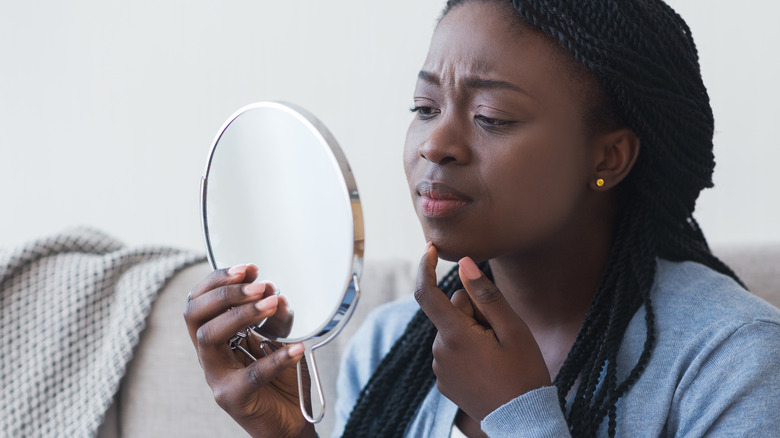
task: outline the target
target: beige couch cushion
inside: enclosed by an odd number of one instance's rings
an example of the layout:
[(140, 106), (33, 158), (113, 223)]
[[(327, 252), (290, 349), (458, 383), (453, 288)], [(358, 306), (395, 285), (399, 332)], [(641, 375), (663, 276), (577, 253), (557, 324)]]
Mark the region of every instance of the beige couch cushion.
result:
[(751, 292), (771, 303), (776, 307), (780, 307), (780, 244), (765, 244), (761, 245), (733, 245), (714, 248), (714, 253), (733, 269), (746, 285)]
[(116, 429), (117, 437), (237, 437), (246, 436), (242, 429), (214, 402), (210, 389), (206, 383), (182, 316), (185, 301), (189, 290), (211, 271), (207, 264), (200, 264), (184, 270), (168, 284), (159, 296), (148, 320), (148, 324), (115, 402), (117, 408), (115, 428), (104, 423), (106, 434), (111, 429)]

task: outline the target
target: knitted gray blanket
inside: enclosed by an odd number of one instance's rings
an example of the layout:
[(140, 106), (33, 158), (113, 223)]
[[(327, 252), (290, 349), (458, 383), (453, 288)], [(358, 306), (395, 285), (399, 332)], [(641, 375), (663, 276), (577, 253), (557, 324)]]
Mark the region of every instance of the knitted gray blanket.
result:
[[(118, 388), (158, 292), (176, 272), (203, 259), (202, 255), (165, 248), (128, 249), (110, 237), (94, 230), (80, 228), (29, 243), (18, 248), (0, 250), (0, 435), (6, 437), (94, 437)], [(182, 307), (187, 292), (182, 292)]]

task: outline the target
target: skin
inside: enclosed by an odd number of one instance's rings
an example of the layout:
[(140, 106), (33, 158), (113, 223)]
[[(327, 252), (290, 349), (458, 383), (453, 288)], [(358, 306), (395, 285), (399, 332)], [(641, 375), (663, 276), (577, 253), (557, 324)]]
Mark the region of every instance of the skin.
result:
[[(421, 261), (414, 297), (439, 331), (433, 345), (433, 368), (439, 390), (461, 408), (455, 422), (468, 437), (483, 436), (478, 422), (501, 405), (526, 392), (551, 384), (579, 331), (607, 259), (616, 210), (615, 187), (629, 172), (639, 151), (639, 141), (630, 129), (595, 130), (586, 123), (591, 98), (601, 93), (594, 79), (580, 70), (552, 40), (515, 22), (509, 6), (498, 2), (468, 2), (451, 10), (437, 26), (414, 93), (415, 116), (409, 127), (404, 152), (404, 164), (412, 199), (428, 243)], [(226, 340), (244, 327), (285, 311), (278, 298), (265, 290), (247, 292), (246, 286), (256, 278), (257, 267), (245, 265), (215, 272), (193, 289), (184, 317), (207, 380), (220, 406), (253, 436), (295, 437), (314, 436), (314, 430), (299, 413), (295, 365), (302, 357), (301, 345), (288, 345), (251, 364), (227, 348)], [(458, 260), (465, 289), (455, 293), (451, 301), (436, 287), (435, 269), (438, 258)], [(489, 260), (495, 284), (475, 270), (474, 261)], [(600, 177), (606, 183), (600, 187), (595, 184)]]

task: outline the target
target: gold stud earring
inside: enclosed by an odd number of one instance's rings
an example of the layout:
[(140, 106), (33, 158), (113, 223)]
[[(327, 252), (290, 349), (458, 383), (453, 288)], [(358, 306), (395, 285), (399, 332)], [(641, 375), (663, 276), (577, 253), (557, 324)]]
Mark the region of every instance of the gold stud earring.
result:
[(598, 178), (596, 181), (596, 185), (599, 187), (602, 187), (604, 184), (605, 183), (603, 179), (602, 178)]

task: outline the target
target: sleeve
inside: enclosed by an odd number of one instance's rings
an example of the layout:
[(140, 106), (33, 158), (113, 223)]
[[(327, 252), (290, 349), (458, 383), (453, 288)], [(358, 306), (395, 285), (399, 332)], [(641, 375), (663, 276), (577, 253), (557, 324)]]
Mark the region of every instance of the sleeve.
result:
[(780, 394), (780, 326), (776, 321), (760, 320), (740, 326), (715, 347), (697, 359), (698, 366), (684, 375), (675, 394), (668, 424), (669, 435), (690, 437), (773, 436), (780, 428), (780, 412), (777, 399)]
[(370, 349), (358, 347), (362, 345), (365, 346), (367, 341), (367, 331), (364, 324), (363, 328), (359, 329), (350, 341), (343, 355), (340, 366), (337, 379), (337, 398), (335, 406), (335, 418), (332, 437), (336, 438), (341, 436), (350, 414), (359, 396), (360, 392), (366, 381), (364, 368), (366, 367), (367, 360), (361, 353)]
[(531, 391), (516, 398), (498, 408), (483, 419), (480, 427), (492, 438), (511, 438), (516, 437), (543, 438), (556, 438), (569, 437), (570, 434), (567, 423), (559, 404), (557, 390), (554, 386), (550, 386)]
[(409, 321), (416, 312), (417, 308), (413, 299), (404, 299), (380, 306), (372, 311), (350, 340), (343, 354), (337, 379), (337, 400), (335, 406), (335, 417), (332, 437), (340, 437), (342, 433), (350, 414), (358, 399), (361, 391), (381, 361), (404, 330)]

